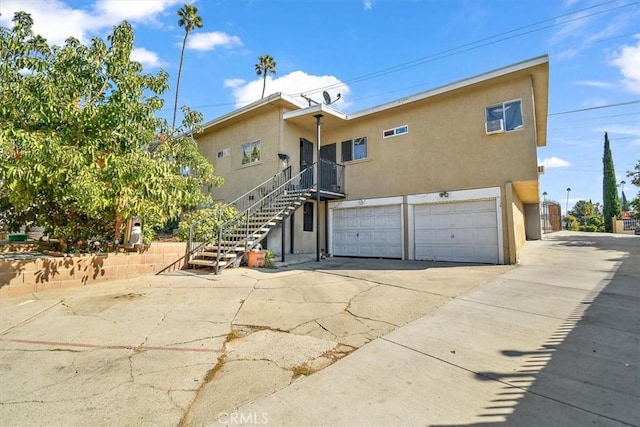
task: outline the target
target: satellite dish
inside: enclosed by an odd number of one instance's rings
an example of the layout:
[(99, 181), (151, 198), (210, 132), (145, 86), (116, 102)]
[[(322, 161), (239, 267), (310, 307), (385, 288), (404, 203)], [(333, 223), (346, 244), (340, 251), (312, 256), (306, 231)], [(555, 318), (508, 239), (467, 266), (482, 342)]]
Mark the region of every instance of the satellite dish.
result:
[(323, 95), (325, 105), (330, 105), (335, 102), (341, 98), (341, 94), (339, 92), (337, 95), (336, 99), (332, 101), (331, 98), (330, 94), (326, 91), (323, 91), (322, 95)]
[(330, 95), (327, 91), (323, 91), (322, 96), (323, 94), (324, 101), (326, 105), (330, 105), (332, 103)]

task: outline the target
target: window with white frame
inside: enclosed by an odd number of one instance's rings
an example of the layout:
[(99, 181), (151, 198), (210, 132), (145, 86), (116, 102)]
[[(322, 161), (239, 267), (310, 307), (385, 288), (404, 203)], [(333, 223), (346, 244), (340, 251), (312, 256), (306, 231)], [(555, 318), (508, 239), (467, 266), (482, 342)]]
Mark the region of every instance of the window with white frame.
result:
[(368, 158), (367, 157), (367, 137), (361, 137), (341, 142), (342, 152), (342, 161), (346, 162), (364, 159)]
[(260, 161), (261, 151), (261, 146), (260, 141), (255, 141), (250, 143), (244, 144), (242, 146), (242, 151), (241, 164), (244, 165), (255, 163)]
[(523, 119), (521, 101), (518, 99), (486, 107), (486, 129), (487, 133), (507, 131), (513, 131), (522, 129), (523, 125)]
[(390, 129), (384, 130), (383, 133), (383, 138), (388, 138), (401, 135), (408, 133), (408, 125), (402, 125), (404, 126), (400, 126)]
[(226, 149), (217, 152), (217, 158), (221, 158), (225, 157), (230, 156), (230, 148), (224, 148)]

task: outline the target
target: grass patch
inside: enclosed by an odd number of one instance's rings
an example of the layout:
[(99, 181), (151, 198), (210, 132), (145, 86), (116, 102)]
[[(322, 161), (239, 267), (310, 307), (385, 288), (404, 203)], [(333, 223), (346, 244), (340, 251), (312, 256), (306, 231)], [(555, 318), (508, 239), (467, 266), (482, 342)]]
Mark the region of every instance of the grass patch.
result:
[(303, 364), (292, 368), (291, 370), (293, 374), (293, 378), (294, 380), (302, 376), (308, 376), (316, 372), (316, 370), (314, 369), (306, 363), (303, 363)]

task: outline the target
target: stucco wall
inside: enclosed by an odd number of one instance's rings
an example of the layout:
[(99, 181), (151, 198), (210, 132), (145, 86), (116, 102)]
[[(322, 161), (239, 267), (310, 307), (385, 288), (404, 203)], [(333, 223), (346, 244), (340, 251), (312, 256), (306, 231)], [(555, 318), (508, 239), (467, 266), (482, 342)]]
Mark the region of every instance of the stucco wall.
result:
[[(516, 247), (516, 263), (519, 258), (519, 253), (521, 249), (526, 243), (526, 223), (525, 208), (519, 198), (517, 193), (514, 190), (513, 195), (513, 201), (512, 205), (514, 228), (514, 235)], [(538, 221), (539, 224), (539, 218)]]
[[(346, 167), (346, 185), (349, 198), (384, 197), (447, 190), (445, 191), (489, 187), (503, 184), (507, 181), (537, 181), (538, 177), (531, 79), (525, 77), (497, 86), (486, 85), (463, 91), (443, 95), (351, 121), (348, 127), (325, 131), (323, 135), (323, 143), (337, 142), (337, 153), (340, 158), (340, 141), (364, 135), (368, 138), (367, 159), (348, 163)], [(517, 98), (522, 100), (524, 126), (522, 130), (491, 135), (485, 133), (485, 107)], [(409, 130), (407, 134), (385, 139), (382, 135), (383, 130), (395, 127), (408, 124)]]
[(541, 220), (540, 209), (540, 205), (536, 203), (537, 204), (524, 204), (524, 209), (526, 222), (525, 226), (526, 232), (526, 240), (538, 240), (542, 238)]
[[(230, 201), (243, 194), (274, 175), (283, 169), (283, 164), (277, 155), (281, 150), (281, 108), (275, 107), (267, 107), (247, 120), (239, 121), (218, 129), (215, 133), (211, 132), (198, 136), (198, 146), (200, 151), (214, 166), (216, 174), (225, 178), (225, 184), (220, 188), (211, 189), (215, 201)], [(242, 145), (255, 141), (261, 141), (261, 158), (259, 162), (242, 165)], [(227, 148), (231, 149), (228, 157), (217, 158), (217, 152)]]
[[(514, 201), (504, 205), (501, 214), (508, 227), (503, 228), (505, 261), (514, 262), (517, 252), (526, 239), (525, 226), (527, 222), (524, 204), (538, 202), (537, 142), (544, 143), (544, 137), (536, 136), (536, 127), (543, 129), (534, 119), (533, 82), (531, 74), (523, 72), (485, 81), (413, 102), (398, 101), (398, 106), (377, 112), (355, 113), (347, 120), (324, 117), (321, 136), (322, 145), (336, 144), (336, 161), (341, 162), (341, 141), (367, 136), (367, 159), (347, 163), (345, 171), (345, 190), (347, 200), (353, 200), (493, 187), (505, 188), (505, 183), (511, 183), (508, 191), (514, 195)], [(300, 137), (316, 144), (315, 121), (311, 112), (302, 119), (299, 114), (285, 121), (281, 116), (290, 106), (263, 105), (243, 116), (217, 126), (198, 138), (201, 150), (213, 163), (217, 172), (228, 180), (223, 188), (215, 191), (216, 199), (231, 200), (281, 170), (283, 165), (277, 158), (277, 152), (288, 154), (294, 175), (299, 171)], [(523, 126), (520, 130), (490, 135), (485, 133), (486, 107), (519, 98), (522, 102)], [(246, 167), (240, 167), (240, 145), (257, 139), (263, 142), (262, 163)], [(296, 252), (315, 250), (315, 233), (302, 232), (302, 210), (296, 212)], [(408, 125), (408, 134), (383, 139), (383, 130)], [(280, 249), (279, 231), (270, 236), (269, 247)], [(232, 155), (226, 158), (216, 159), (216, 152), (231, 147)], [(546, 69), (535, 71), (537, 78), (546, 77)], [(321, 247), (325, 246), (323, 230)], [(287, 246), (290, 231), (287, 227)], [(539, 101), (546, 104), (546, 98)]]

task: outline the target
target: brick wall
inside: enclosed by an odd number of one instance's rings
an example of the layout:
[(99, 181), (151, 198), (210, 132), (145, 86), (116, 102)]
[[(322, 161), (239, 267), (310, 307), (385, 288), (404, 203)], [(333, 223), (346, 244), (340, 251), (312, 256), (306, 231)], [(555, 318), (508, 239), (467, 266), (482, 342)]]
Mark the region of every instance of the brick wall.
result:
[(48, 289), (81, 286), (112, 280), (126, 279), (148, 274), (154, 274), (168, 267), (172, 270), (180, 270), (184, 265), (183, 257), (186, 251), (186, 243), (162, 242), (154, 242), (144, 252), (113, 253), (97, 255), (83, 254), (54, 257), (38, 257), (34, 259), (26, 259), (4, 260), (0, 261), (0, 297), (12, 296), (41, 291)]

